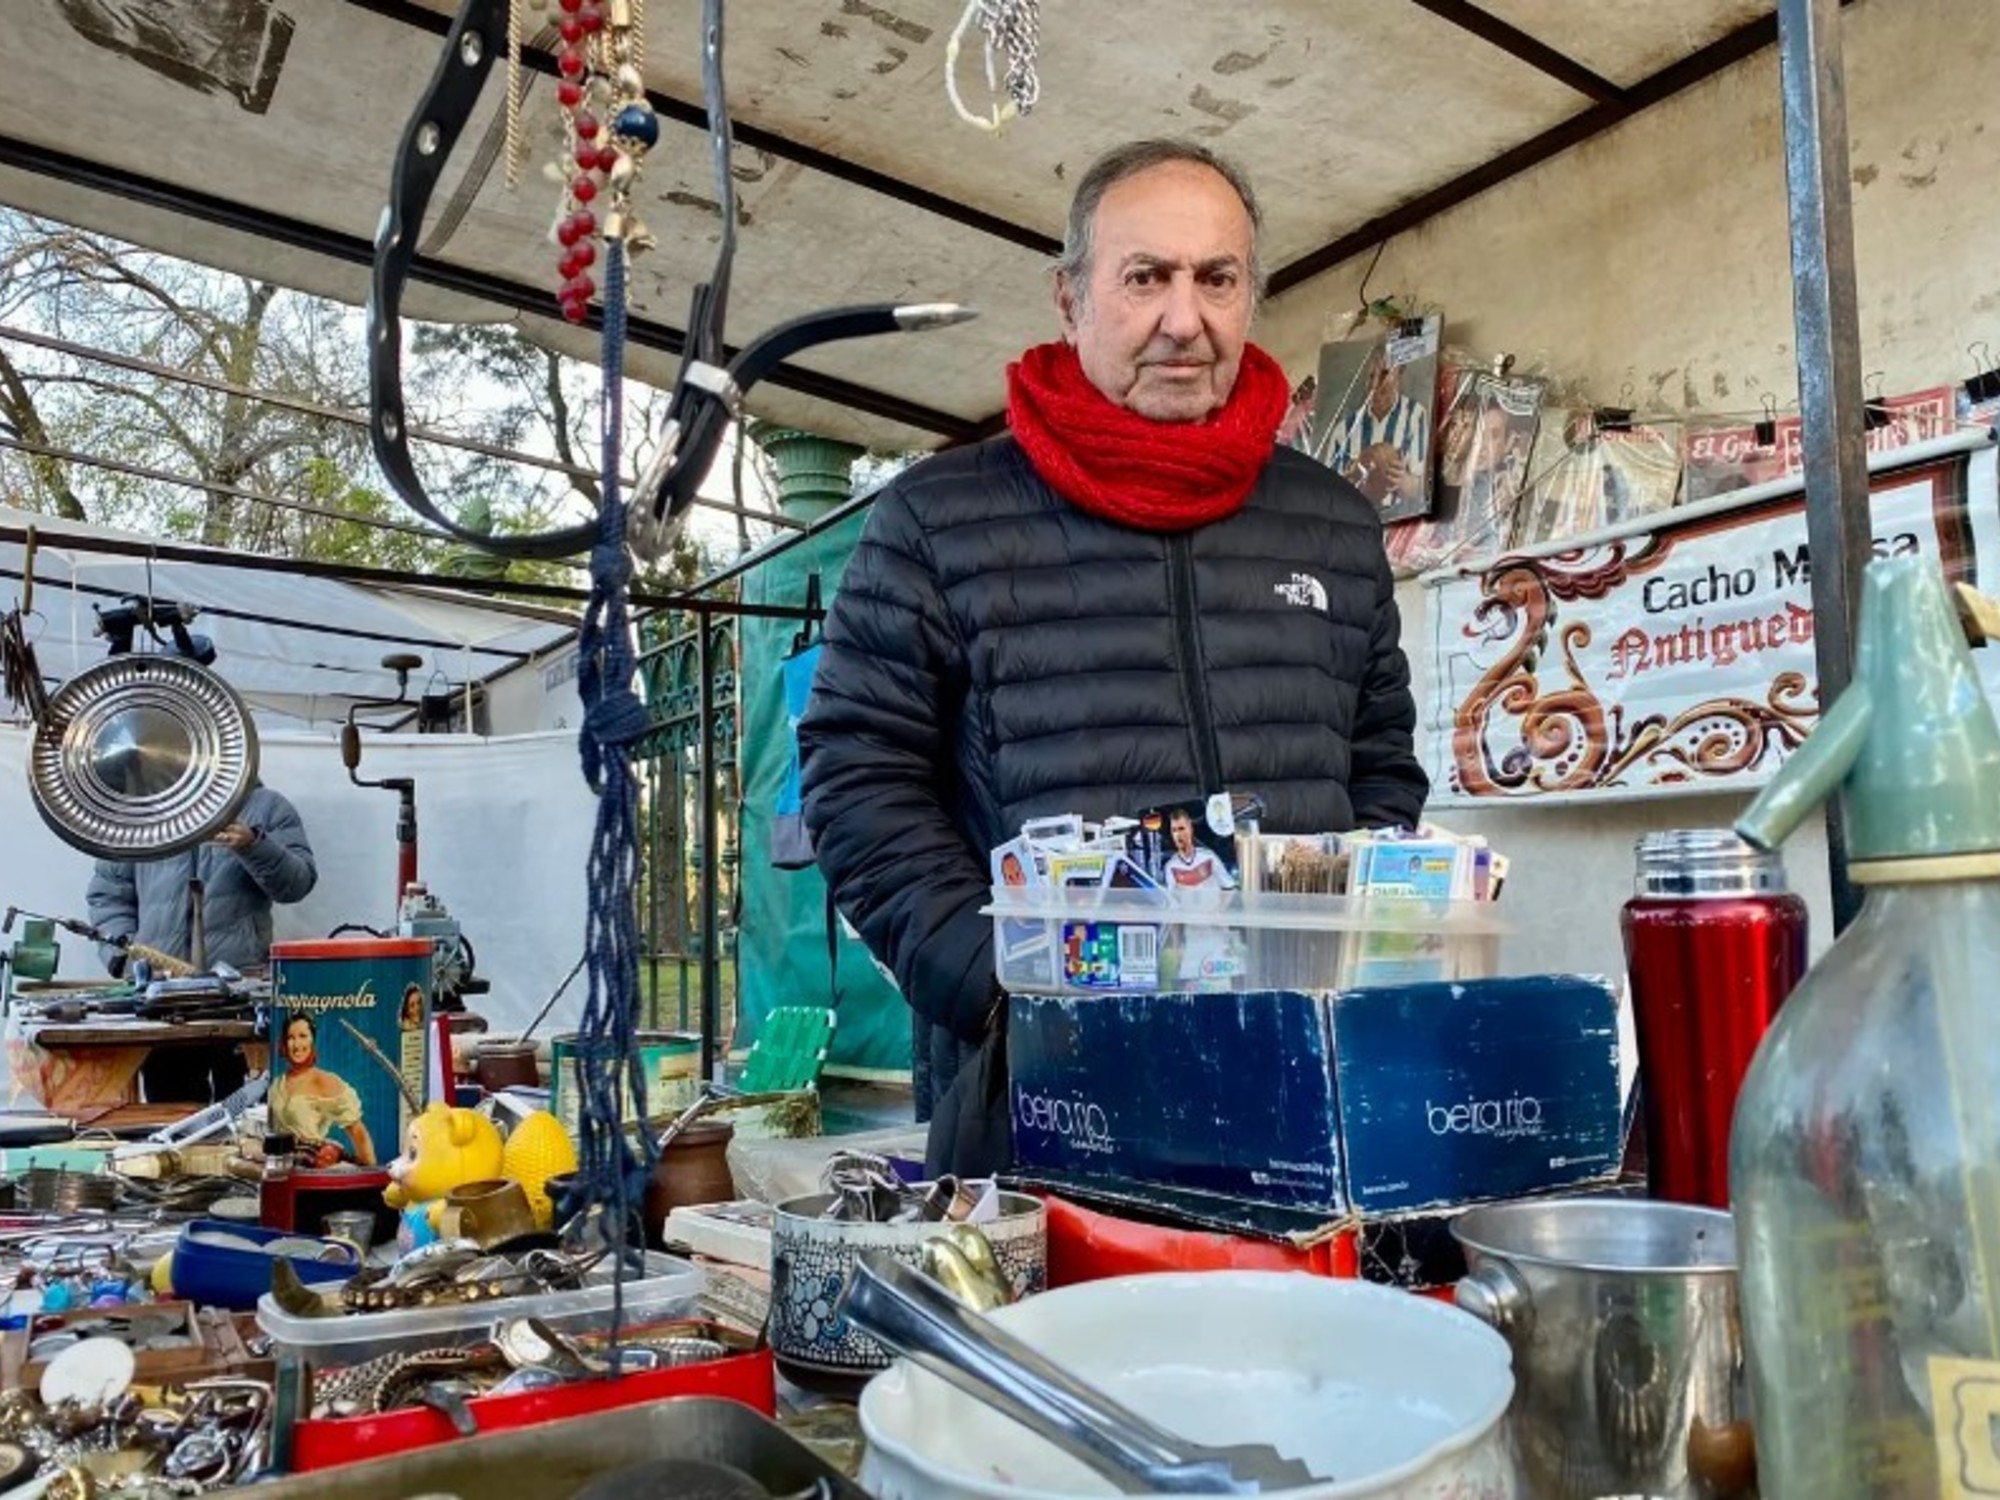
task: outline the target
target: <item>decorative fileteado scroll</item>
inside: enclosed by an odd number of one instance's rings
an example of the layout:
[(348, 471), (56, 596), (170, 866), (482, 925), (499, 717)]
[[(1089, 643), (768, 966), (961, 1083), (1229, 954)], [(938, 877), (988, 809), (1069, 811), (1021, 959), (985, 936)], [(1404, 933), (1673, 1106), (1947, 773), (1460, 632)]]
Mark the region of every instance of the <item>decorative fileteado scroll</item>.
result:
[[(1803, 497), (1794, 494), (1560, 554), (1502, 559), (1482, 569), (1427, 581), (1424, 642), (1429, 658), (1418, 745), (1433, 780), (1434, 805), (1467, 806), (1649, 797), (1696, 791), (1748, 790), (1761, 783), (1812, 730), (1819, 712)], [(1996, 513), (1994, 451), (1877, 475), (1871, 490), (1876, 552), (1933, 556), (1952, 580), (1974, 582), (1985, 534), (2000, 526)], [(1992, 689), (2000, 690), (2000, 664), (1981, 661)]]

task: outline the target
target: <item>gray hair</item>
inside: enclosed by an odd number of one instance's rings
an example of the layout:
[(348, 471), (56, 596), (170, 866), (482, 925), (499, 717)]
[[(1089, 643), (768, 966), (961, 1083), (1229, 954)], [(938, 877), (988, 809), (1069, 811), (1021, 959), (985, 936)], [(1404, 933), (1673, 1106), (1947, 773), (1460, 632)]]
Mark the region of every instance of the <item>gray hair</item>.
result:
[(1159, 166), (1183, 162), (1208, 167), (1224, 179), (1240, 199), (1251, 224), (1250, 281), (1253, 307), (1263, 296), (1264, 277), (1260, 253), (1261, 212), (1247, 175), (1234, 163), (1198, 143), (1180, 139), (1156, 138), (1126, 143), (1097, 158), (1079, 181), (1070, 205), (1062, 253), (1054, 264), (1054, 271), (1070, 285), (1079, 304), (1085, 303), (1094, 248), (1095, 217), (1105, 195), (1116, 184)]

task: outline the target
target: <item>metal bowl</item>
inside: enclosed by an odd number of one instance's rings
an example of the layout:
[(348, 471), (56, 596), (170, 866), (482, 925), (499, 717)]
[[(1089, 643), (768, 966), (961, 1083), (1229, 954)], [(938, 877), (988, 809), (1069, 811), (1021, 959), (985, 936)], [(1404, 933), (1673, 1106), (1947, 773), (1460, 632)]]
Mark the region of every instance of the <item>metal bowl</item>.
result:
[(127, 653), (98, 663), (65, 682), (51, 697), (47, 714), (37, 729), (28, 765), (31, 787), (38, 813), (64, 843), (97, 858), (121, 860), (162, 858), (209, 840), (232, 820), (256, 782), (259, 744), (246, 707), (234, 690), (219, 677), (184, 657)]

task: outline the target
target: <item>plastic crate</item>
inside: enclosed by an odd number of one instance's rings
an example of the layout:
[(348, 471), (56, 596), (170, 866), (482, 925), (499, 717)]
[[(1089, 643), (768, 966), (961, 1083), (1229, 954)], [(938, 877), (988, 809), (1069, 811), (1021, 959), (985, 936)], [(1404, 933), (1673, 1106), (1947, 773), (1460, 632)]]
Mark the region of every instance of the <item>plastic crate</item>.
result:
[(1498, 972), (1499, 938), (1508, 930), (1489, 901), (1435, 901), (1389, 894), (1359, 897), (1235, 891), (1205, 895), (1199, 903), (1173, 900), (1162, 890), (1000, 886), (984, 911), (994, 921), (996, 978), (1009, 993), (1070, 995), (1283, 990), (1319, 993), (1356, 987), (1484, 978)]
[[(467, 1404), (481, 1434), (502, 1432), (677, 1397), (697, 1396), (726, 1398), (748, 1406), (769, 1417), (777, 1414), (774, 1361), (769, 1347), (669, 1369), (633, 1373), (616, 1380), (589, 1380), (542, 1390), (473, 1399)], [(431, 1408), (413, 1408), (376, 1415), (299, 1421), (294, 1425), (290, 1467), (297, 1472), (309, 1472), (396, 1455), (453, 1441), (459, 1437), (448, 1416)]]
[[(274, 1358), (298, 1360), (312, 1367), (353, 1365), (384, 1356), (485, 1340), (496, 1321), (532, 1314), (561, 1332), (579, 1334), (608, 1329), (615, 1302), (609, 1268), (599, 1268), (585, 1287), (569, 1292), (532, 1294), (484, 1301), (322, 1318), (298, 1318), (282, 1310), (268, 1293), (257, 1303), (257, 1324), (271, 1340)], [(706, 1279), (705, 1271), (681, 1257), (649, 1252), (643, 1277), (626, 1280), (623, 1289), (623, 1321), (628, 1327), (691, 1316)]]

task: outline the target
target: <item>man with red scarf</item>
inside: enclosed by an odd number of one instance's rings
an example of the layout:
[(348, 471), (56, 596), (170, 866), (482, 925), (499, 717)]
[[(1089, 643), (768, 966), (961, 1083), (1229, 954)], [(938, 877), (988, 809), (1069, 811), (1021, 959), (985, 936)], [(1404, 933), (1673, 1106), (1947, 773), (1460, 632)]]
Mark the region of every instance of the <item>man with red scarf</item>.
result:
[(988, 854), (1034, 816), (1073, 812), (1097, 819), (1228, 790), (1259, 795), (1269, 832), (1319, 832), (1414, 823), (1429, 788), (1413, 753), (1414, 709), (1379, 519), (1361, 493), (1307, 456), (1275, 444), (1289, 389), (1279, 364), (1247, 339), (1259, 287), (1256, 201), (1242, 173), (1197, 144), (1146, 140), (1109, 152), (1078, 183), (1054, 285), (1062, 340), (1030, 349), (1008, 370), (1008, 435), (935, 456), (907, 471), (881, 492), (829, 615), (812, 701), (800, 727), (804, 813), (834, 898), (928, 1024), (931, 1170), (984, 1175), (1010, 1160), (1002, 997), (993, 976)]

